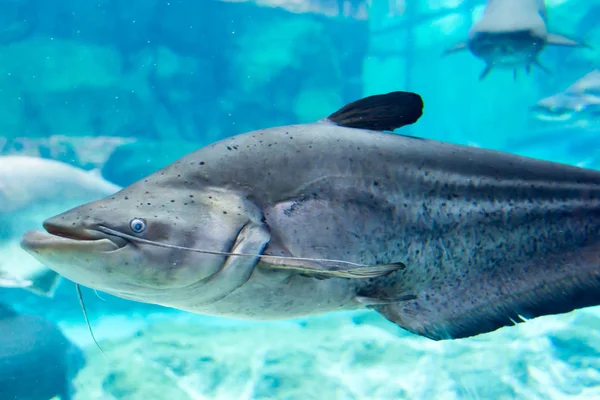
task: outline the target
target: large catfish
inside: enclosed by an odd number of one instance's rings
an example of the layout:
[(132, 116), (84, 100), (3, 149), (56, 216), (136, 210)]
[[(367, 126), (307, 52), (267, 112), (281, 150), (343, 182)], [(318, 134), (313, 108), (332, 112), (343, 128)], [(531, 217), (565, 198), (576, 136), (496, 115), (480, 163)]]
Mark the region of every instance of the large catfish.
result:
[(70, 280), (120, 297), (204, 314), (256, 320), (282, 319), (370, 307), (408, 331), (437, 340), (474, 336), (531, 318), (600, 304), (600, 172), (478, 148), (445, 143), (386, 132), (419, 120), (424, 104), (417, 93), (395, 92), (363, 98), (315, 123), (271, 128), (230, 137), (198, 150), (109, 197), (83, 205), (44, 221), (44, 231), (29, 231), (21, 245), (38, 260)]

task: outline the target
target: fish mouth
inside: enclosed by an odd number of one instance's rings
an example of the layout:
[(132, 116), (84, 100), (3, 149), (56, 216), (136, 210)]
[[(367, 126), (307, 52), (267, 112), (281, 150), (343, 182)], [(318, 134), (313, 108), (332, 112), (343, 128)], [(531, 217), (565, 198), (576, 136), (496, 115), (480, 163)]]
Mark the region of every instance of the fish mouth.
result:
[(107, 253), (119, 250), (126, 246), (128, 242), (124, 239), (107, 234), (93, 229), (74, 227), (67, 227), (46, 221), (42, 224), (46, 231), (36, 230), (32, 230), (25, 232), (20, 243), (22, 248), (28, 251), (38, 252), (46, 250), (64, 250)]

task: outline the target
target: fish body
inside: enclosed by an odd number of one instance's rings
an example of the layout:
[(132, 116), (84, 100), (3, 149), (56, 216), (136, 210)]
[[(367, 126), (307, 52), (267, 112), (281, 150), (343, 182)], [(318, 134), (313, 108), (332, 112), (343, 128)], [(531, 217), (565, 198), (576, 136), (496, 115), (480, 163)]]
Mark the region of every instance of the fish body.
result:
[(19, 244), (21, 236), (25, 231), (39, 226), (41, 219), (49, 217), (80, 204), (100, 198), (119, 190), (121, 188), (103, 179), (97, 171), (86, 171), (62, 162), (35, 157), (11, 155), (12, 156), (0, 156), (0, 252), (4, 255), (0, 261), (0, 287), (9, 288), (24, 288), (40, 295), (52, 296), (60, 280), (60, 276), (30, 257), (24, 257)]
[(531, 109), (532, 116), (539, 121), (550, 123), (555, 123), (586, 128), (596, 126), (600, 126), (600, 69), (595, 69), (585, 75), (563, 91), (542, 99), (534, 106)]
[(0, 398), (5, 399), (34, 400), (49, 400), (57, 396), (61, 400), (70, 400), (73, 394), (72, 381), (85, 364), (85, 358), (83, 352), (66, 338), (58, 327), (42, 317), (17, 313), (4, 305), (0, 304), (0, 370)]
[(578, 47), (585, 45), (560, 35), (550, 33), (547, 29), (547, 16), (545, 0), (487, 0), (482, 18), (474, 24), (469, 31), (467, 40), (447, 50), (445, 54), (468, 49), (474, 55), (485, 62), (486, 66), (479, 78), (484, 79), (494, 67), (513, 69), (515, 78), (517, 73), (517, 67), (525, 67), (528, 74), (532, 65), (536, 65), (545, 70), (538, 60), (539, 55), (546, 45), (552, 45)]
[[(422, 99), (396, 92), (362, 99), (316, 123), (265, 129), (228, 138), (193, 152), (172, 164), (106, 198), (70, 210), (43, 222), (46, 230), (26, 232), (21, 244), (25, 250), (68, 279), (121, 297), (204, 314), (246, 319), (281, 319), (369, 307), (409, 331), (437, 340), (474, 336), (541, 315), (560, 313), (600, 303), (600, 172), (493, 151), (383, 132), (414, 122), (422, 114)], [(206, 254), (198, 249), (224, 253)]]
[(118, 190), (121, 188), (102, 178), (97, 170), (87, 171), (59, 161), (35, 157), (12, 155), (7, 156), (0, 156), (0, 213), (4, 214), (16, 212), (25, 208), (29, 208), (32, 204), (55, 203), (59, 201), (67, 203), (95, 196), (101, 197)]

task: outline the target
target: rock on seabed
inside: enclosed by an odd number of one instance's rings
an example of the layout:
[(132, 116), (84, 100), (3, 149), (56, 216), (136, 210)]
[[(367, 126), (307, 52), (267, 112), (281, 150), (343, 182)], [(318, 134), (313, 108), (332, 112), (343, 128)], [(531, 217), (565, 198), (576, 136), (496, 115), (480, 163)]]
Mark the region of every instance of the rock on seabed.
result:
[(342, 313), (286, 322), (209, 324), (200, 321), (211, 321), (189, 314), (152, 326), (125, 340), (100, 342), (109, 359), (104, 358), (95, 347), (88, 348), (89, 365), (78, 375), (76, 400), (115, 399), (139, 400), (162, 399), (276, 399), (286, 400), (329, 399), (421, 399), (425, 400), (482, 399), (585, 399), (600, 398), (600, 308), (579, 311), (564, 315), (545, 317), (469, 339), (436, 342), (413, 335), (401, 330), (372, 312)]

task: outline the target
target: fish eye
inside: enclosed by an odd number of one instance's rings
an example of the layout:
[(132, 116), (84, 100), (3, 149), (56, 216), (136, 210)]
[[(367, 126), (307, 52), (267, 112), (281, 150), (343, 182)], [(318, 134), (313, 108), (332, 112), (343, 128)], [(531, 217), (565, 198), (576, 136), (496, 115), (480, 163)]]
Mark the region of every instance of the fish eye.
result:
[(145, 220), (140, 218), (135, 218), (130, 221), (130, 227), (132, 231), (136, 233), (140, 233), (144, 231), (145, 230), (147, 225)]

